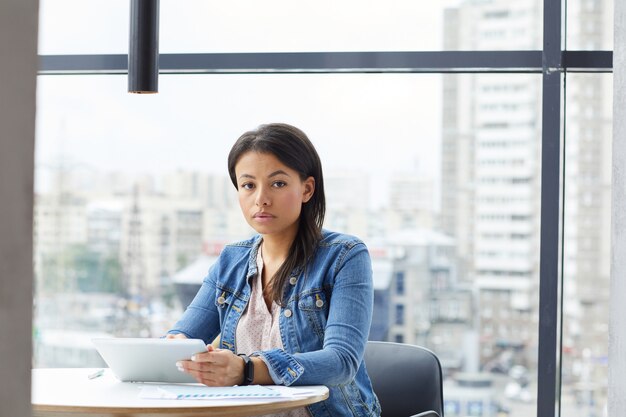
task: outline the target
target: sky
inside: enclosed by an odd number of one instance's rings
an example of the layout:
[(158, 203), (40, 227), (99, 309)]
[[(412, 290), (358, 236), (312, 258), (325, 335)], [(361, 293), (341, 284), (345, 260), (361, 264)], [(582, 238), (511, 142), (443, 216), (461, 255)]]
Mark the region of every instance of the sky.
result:
[[(423, 1), (419, 0), (334, 0), (299, 1), (285, 0), (243, 0), (218, 2), (213, 0), (160, 0), (160, 52), (255, 52), (380, 50), (441, 50), (443, 8), (458, 2), (454, 0)], [(109, 53), (126, 53), (128, 49), (129, 0), (40, 0), (40, 54)]]
[[(159, 93), (155, 95), (131, 95), (126, 92), (126, 75), (106, 75), (40, 76), (38, 83), (38, 104), (36, 142), (37, 184), (45, 184), (49, 169), (61, 160), (98, 170), (153, 174), (183, 169), (226, 174), (226, 154), (234, 141), (241, 133), (264, 123), (278, 121), (290, 123), (304, 130), (316, 146), (327, 172), (363, 172), (372, 182), (372, 200), (382, 201), (387, 177), (402, 174), (438, 177), (441, 122), (441, 76), (424, 74), (334, 74), (184, 75), (162, 74), (159, 80)], [(403, 0), (391, 2), (360, 0), (297, 2), (283, 0), (226, 2), (161, 0), (160, 23), (160, 52), (237, 52), (435, 50), (441, 48), (441, 3)], [(129, 0), (41, 0), (39, 54), (128, 53)]]

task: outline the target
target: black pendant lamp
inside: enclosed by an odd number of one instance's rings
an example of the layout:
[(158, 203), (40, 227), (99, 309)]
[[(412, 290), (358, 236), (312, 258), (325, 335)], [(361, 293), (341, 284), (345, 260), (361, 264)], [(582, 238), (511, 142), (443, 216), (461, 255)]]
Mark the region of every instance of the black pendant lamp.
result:
[(158, 92), (159, 52), (159, 0), (131, 0), (129, 45), (128, 64), (128, 92), (141, 94)]

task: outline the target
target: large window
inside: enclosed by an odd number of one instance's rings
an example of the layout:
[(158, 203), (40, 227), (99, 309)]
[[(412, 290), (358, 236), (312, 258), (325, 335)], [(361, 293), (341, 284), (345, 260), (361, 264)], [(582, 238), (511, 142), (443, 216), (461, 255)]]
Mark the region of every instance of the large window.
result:
[[(427, 5), (416, 2), (321, 2), (297, 8), (284, 0), (237, 6), (197, 1), (182, 8), (170, 1), (161, 1), (161, 51), (164, 55), (159, 95), (127, 95), (125, 71), (115, 64), (127, 48), (128, 2), (41, 1), (40, 51), (42, 67), (38, 82), (35, 219), (35, 366), (100, 366), (101, 360), (89, 342), (95, 335), (161, 336), (181, 313), (224, 244), (250, 235), (226, 172), (226, 154), (239, 134), (265, 122), (284, 121), (302, 128), (316, 145), (324, 164), (328, 209), (325, 227), (357, 235), (366, 241), (373, 258), (375, 301), (371, 339), (424, 345), (442, 359), (447, 416), (553, 416), (556, 409), (566, 416), (602, 415), (606, 406), (610, 156), (611, 74), (583, 74), (611, 70), (602, 51), (568, 55), (541, 45), (560, 23), (561, 8), (537, 0), (484, 2), (459, 0)], [(577, 1), (567, 8), (567, 29), (568, 47), (593, 50), (611, 48), (604, 35), (613, 10), (609, 3)], [(219, 68), (225, 57), (240, 57), (246, 66)], [(586, 59), (574, 60), (578, 74), (568, 73), (563, 56)], [(199, 53), (182, 60), (177, 53)]]

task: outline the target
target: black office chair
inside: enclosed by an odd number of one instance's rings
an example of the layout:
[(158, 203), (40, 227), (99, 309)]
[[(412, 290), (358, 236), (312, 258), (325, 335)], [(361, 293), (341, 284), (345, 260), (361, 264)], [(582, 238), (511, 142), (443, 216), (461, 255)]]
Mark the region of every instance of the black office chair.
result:
[(443, 396), (441, 364), (435, 354), (429, 350), (419, 346), (397, 343), (369, 341), (366, 346), (364, 361), (375, 392), (380, 402), (382, 410), (382, 417), (443, 417)]

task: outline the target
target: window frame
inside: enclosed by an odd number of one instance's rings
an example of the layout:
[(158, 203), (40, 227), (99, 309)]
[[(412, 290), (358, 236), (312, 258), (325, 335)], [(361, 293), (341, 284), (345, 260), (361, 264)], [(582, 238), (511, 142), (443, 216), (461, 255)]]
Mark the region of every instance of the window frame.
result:
[[(563, 283), (562, 266), (562, 233), (560, 227), (563, 216), (563, 192), (561, 188), (563, 147), (562, 138), (561, 102), (565, 89), (565, 80), (568, 72), (591, 73), (613, 71), (613, 52), (604, 50), (588, 51), (571, 51), (564, 48), (566, 34), (562, 30), (562, 14), (564, 7), (560, 1), (543, 0), (543, 50), (474, 51), (349, 52), (160, 54), (160, 74), (179, 74), (358, 73), (542, 73), (541, 208), (539, 279), (539, 320), (538, 331), (539, 349), (537, 376), (537, 416), (560, 416), (561, 336), (562, 305), (561, 290)], [(39, 75), (98, 74), (127, 74), (127, 54), (102, 54), (98, 55), (39, 55)]]

